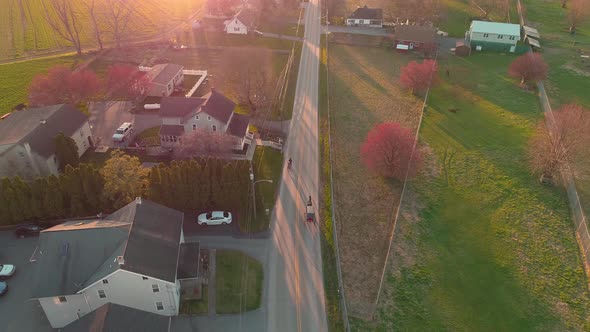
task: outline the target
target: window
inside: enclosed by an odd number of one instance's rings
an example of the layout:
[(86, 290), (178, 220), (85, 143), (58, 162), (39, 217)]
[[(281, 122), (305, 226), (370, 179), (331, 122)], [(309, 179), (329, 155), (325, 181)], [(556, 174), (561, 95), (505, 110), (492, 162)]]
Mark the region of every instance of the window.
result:
[(238, 27), (234, 27), (234, 31), (238, 31), (239, 33), (240, 29), (239, 27)]
[(194, 132), (196, 130), (197, 126), (196, 124), (193, 124), (192, 128)]
[(159, 292), (159, 288), (158, 284), (152, 284), (152, 289), (153, 293), (157, 293)]
[(82, 137), (83, 139), (84, 136), (83, 132), (84, 131), (80, 130), (80, 137)]
[(511, 40), (515, 40), (515, 36), (510, 36), (509, 40), (510, 39)]
[(148, 280), (148, 277), (142, 276), (142, 280)]
[(498, 39), (503, 39), (503, 35), (498, 35)]
[(163, 304), (162, 302), (158, 302), (154, 303), (156, 304), (156, 308), (159, 312), (160, 311), (164, 309)]
[(20, 157), (24, 157), (24, 155), (25, 157), (24, 152), (19, 152)]
[(67, 298), (64, 296), (59, 296), (58, 299), (59, 303), (65, 303), (67, 302)]
[(102, 282), (104, 284), (108, 284), (109, 283), (107, 279), (103, 279)]
[(216, 132), (216, 125), (212, 125), (212, 131), (215, 132)]
[(484, 33), (483, 36), (485, 38), (489, 37), (489, 34), (488, 33)]
[(195, 120), (199, 120), (199, 115), (195, 115)]
[(209, 116), (207, 117), (208, 121), (211, 121), (211, 116)]
[(104, 290), (98, 290), (98, 294), (99, 298), (103, 299), (106, 298), (106, 294)]

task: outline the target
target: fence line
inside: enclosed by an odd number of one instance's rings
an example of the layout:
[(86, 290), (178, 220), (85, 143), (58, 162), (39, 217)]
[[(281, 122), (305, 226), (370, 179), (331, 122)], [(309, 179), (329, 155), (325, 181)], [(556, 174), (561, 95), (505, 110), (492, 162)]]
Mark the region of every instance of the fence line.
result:
[[(575, 179), (569, 165), (567, 165), (565, 170), (561, 174), (565, 186), (573, 221), (575, 225), (575, 231), (576, 237), (582, 256), (587, 278), (590, 278), (590, 257), (587, 252), (590, 250), (590, 233), (588, 229), (587, 221), (584, 210), (580, 202), (579, 196), (576, 187)], [(546, 125), (553, 126), (555, 121), (549, 99), (542, 81), (536, 82), (539, 93), (539, 97), (543, 111), (547, 116), (546, 120), (552, 121)], [(521, 2), (517, 0), (517, 8), (520, 19), (521, 25), (525, 25)], [(529, 52), (532, 52), (532, 48), (529, 45)], [(551, 133), (551, 128), (548, 129)]]

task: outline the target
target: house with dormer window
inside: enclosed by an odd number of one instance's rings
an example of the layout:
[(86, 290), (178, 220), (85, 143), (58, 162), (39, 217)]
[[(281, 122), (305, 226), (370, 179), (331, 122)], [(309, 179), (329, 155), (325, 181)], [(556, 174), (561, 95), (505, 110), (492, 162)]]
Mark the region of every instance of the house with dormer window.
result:
[(200, 98), (170, 97), (161, 98), (159, 116), (162, 122), (160, 129), (160, 138), (162, 147), (171, 148), (180, 142), (182, 136), (186, 133), (200, 129), (227, 134), (231, 136), (234, 140), (234, 149), (238, 150), (242, 150), (245, 144), (249, 142), (249, 136), (248, 129), (250, 120), (249, 116), (235, 113), (236, 104), (228, 98), (223, 95), (214, 88), (212, 88), (210, 93)]

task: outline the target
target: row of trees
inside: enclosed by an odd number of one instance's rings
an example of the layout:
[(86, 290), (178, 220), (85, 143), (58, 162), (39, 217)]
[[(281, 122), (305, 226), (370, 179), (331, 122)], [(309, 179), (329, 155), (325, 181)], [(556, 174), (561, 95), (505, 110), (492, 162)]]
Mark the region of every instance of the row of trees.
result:
[(150, 170), (143, 167), (137, 157), (130, 156), (119, 150), (115, 150), (101, 169), (92, 164), (80, 164), (75, 168), (69, 165), (65, 166), (65, 171), (61, 175), (38, 178), (31, 182), (26, 182), (18, 177), (0, 179), (0, 224), (13, 224), (31, 220), (47, 220), (94, 215), (102, 212), (109, 213), (127, 204), (137, 197), (141, 196), (170, 207), (182, 210), (191, 210), (220, 209), (238, 211), (245, 211), (248, 205), (249, 179), (249, 163), (245, 161), (227, 161), (213, 158), (178, 162), (174, 161), (168, 166), (162, 164)]
[(215, 209), (244, 211), (247, 207), (247, 199), (250, 186), (249, 173), (249, 163), (245, 161), (233, 161), (229, 162), (218, 159), (203, 159), (198, 161), (194, 160), (180, 162), (174, 161), (168, 166), (162, 164), (152, 169), (149, 176), (148, 198), (154, 201), (170, 207), (182, 210), (192, 210)]
[[(138, 26), (148, 20), (140, 11), (142, 3), (140, 0), (80, 0), (79, 2), (68, 0), (42, 0), (41, 2), (47, 23), (55, 33), (74, 46), (78, 54), (82, 53), (81, 33), (83, 26), (87, 25), (86, 17), (90, 16), (90, 21), (93, 31), (93, 36), (99, 48), (102, 50), (104, 46), (104, 40), (108, 38), (114, 41), (117, 47), (120, 47), (125, 37), (129, 35), (131, 26)], [(80, 1), (83, 5), (84, 11), (80, 11), (78, 7)]]
[(109, 66), (105, 79), (101, 80), (94, 71), (87, 69), (75, 71), (63, 65), (57, 65), (50, 68), (46, 74), (37, 74), (33, 79), (29, 89), (28, 101), (30, 106), (44, 106), (62, 103), (79, 104), (106, 95), (116, 98), (126, 98), (132, 100), (137, 100), (144, 96), (150, 87), (146, 76), (141, 74), (136, 66), (121, 64)]
[(77, 168), (67, 166), (64, 173), (59, 176), (51, 176), (39, 178), (28, 184), (18, 177), (12, 178), (3, 178), (0, 182), (0, 221), (4, 224), (13, 224), (28, 220), (52, 219), (68, 217), (75, 217), (98, 213), (106, 205), (102, 197), (104, 180), (98, 169), (94, 165), (82, 164)]

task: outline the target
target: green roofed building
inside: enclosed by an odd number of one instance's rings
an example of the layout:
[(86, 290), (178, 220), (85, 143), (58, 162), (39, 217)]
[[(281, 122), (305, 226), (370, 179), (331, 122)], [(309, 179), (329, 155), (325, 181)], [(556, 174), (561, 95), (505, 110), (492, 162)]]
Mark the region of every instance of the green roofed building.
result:
[(465, 39), (472, 49), (478, 51), (502, 51), (515, 52), (517, 47), (516, 46), (521, 37), (521, 27), (517, 24), (502, 23), (481, 21), (472, 21), (470, 28), (466, 33)]

